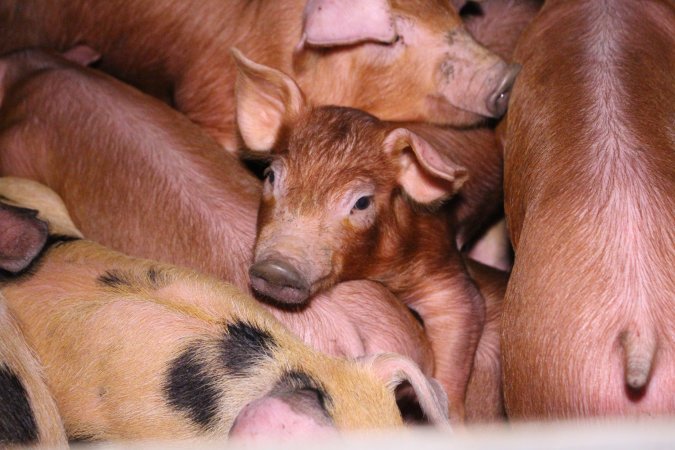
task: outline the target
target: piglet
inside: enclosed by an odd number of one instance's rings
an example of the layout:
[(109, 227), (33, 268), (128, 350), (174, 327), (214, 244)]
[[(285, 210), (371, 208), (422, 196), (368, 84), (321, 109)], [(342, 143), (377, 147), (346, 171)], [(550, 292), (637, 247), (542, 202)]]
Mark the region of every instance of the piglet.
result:
[(515, 419), (554, 419), (616, 415), (675, 415), (675, 159), (675, 6), (671, 0), (636, 1), (616, 0), (612, 2), (569, 0), (547, 2), (520, 39), (513, 57), (524, 67), (514, 89), (503, 137), (505, 148), (505, 210), (516, 258), (504, 301), (502, 341), (505, 402), (508, 415)]
[(188, 3), (172, 0), (153, 2), (130, 0), (101, 1), (81, 0), (6, 0), (0, 3), (0, 53), (36, 46), (62, 51), (84, 42), (97, 48), (103, 55), (99, 65), (102, 69), (167, 101), (188, 116), (231, 152), (239, 150), (235, 122), (234, 87), (236, 70), (227, 50), (233, 46), (239, 47), (257, 61), (292, 74), (313, 102), (358, 107), (390, 120), (423, 120), (439, 124), (468, 125), (478, 123), (485, 117), (501, 117), (506, 109), (509, 94), (518, 70), (475, 41), (466, 30), (455, 8), (447, 1), (412, 0), (402, 1), (378, 0), (286, 0), (282, 2), (263, 0), (238, 1), (204, 0)]
[(312, 107), (296, 83), (284, 73), (249, 60), (238, 51), (232, 50), (239, 68), (237, 95), (237, 119), (242, 136), (250, 149), (269, 159), (258, 217), (258, 230), (254, 259), (249, 271), (253, 288), (261, 295), (277, 303), (292, 305), (304, 304), (311, 296), (345, 280), (365, 278), (380, 282), (422, 316), (434, 352), (436, 375), (447, 391), (453, 420), (464, 419), (464, 397), (476, 347), (483, 325), (485, 311), (483, 299), (466, 272), (456, 247), (450, 212), (441, 202), (457, 192), (467, 178), (467, 171), (409, 129), (379, 121), (372, 115), (354, 109), (334, 106)]
[(330, 357), (309, 349), (252, 299), (233, 286), (193, 271), (152, 261), (128, 257), (84, 239), (70, 219), (61, 200), (52, 190), (30, 180), (7, 177), (0, 179), (2, 201), (40, 211), (36, 219), (49, 225), (49, 238), (29, 273), (5, 279), (0, 286), (28, 341), (43, 362), (47, 384), (54, 395), (70, 438), (93, 439), (145, 439), (236, 436), (252, 438), (262, 433), (269, 437), (287, 438), (311, 435), (331, 435), (341, 430), (399, 427), (402, 423), (394, 392), (400, 384), (410, 383), (428, 420), (442, 428), (447, 428), (447, 400), (438, 383), (425, 377), (411, 360), (389, 352), (370, 356), (355, 361)]

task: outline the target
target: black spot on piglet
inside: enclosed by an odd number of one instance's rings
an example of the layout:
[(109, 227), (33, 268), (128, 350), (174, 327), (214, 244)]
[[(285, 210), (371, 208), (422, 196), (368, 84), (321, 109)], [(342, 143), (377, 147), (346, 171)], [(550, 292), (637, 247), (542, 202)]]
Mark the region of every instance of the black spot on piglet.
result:
[(233, 375), (244, 375), (246, 371), (266, 358), (271, 357), (274, 350), (277, 346), (277, 344), (273, 337), (267, 332), (249, 323), (239, 321), (227, 324), (227, 333), (222, 340), (221, 347), (221, 354), (224, 365)]
[(209, 371), (207, 363), (201, 358), (198, 344), (194, 344), (188, 348), (170, 363), (167, 379), (164, 389), (165, 396), (172, 407), (187, 414), (189, 418), (205, 429), (212, 427), (217, 420), (218, 403), (220, 396), (216, 376), (213, 371)]
[(27, 393), (21, 381), (10, 369), (3, 365), (0, 368), (0, 444), (28, 444), (35, 443), (38, 438), (38, 431), (35, 419), (28, 397)]

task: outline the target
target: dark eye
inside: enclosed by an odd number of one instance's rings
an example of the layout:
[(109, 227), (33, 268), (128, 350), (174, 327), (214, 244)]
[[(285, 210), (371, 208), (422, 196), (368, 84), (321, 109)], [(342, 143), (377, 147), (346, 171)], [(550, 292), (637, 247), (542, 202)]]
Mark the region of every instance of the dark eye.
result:
[(358, 210), (364, 210), (368, 208), (371, 205), (372, 201), (372, 196), (363, 196), (358, 199), (354, 205), (353, 209)]
[(271, 184), (273, 184), (275, 179), (275, 175), (273, 170), (272, 169), (268, 167), (264, 172), (264, 178)]

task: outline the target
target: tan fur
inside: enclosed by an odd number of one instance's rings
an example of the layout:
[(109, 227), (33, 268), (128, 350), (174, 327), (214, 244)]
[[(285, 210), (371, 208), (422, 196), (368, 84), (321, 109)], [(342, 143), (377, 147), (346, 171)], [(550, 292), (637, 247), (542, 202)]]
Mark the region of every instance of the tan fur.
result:
[[(300, 40), (304, 1), (279, 2), (239, 0), (186, 3), (170, 0), (146, 3), (124, 0), (112, 0), (91, 5), (83, 0), (45, 2), (21, 0), (5, 3), (0, 10), (0, 53), (25, 47), (40, 46), (63, 51), (83, 41), (103, 54), (99, 67), (118, 77), (172, 103), (204, 128), (231, 152), (237, 149), (234, 116), (233, 88), (235, 73), (228, 49), (237, 47), (256, 60), (294, 75), (311, 100), (319, 104), (350, 105), (371, 111), (386, 119), (407, 120), (428, 120), (439, 123), (475, 123), (504, 68), (504, 62), (472, 41), (464, 31), (459, 17), (448, 1), (435, 0), (391, 2), (395, 20), (408, 27), (404, 38), (391, 45), (365, 43), (328, 49), (296, 48)], [(464, 111), (448, 103), (447, 96), (461, 96), (472, 112)], [(454, 48), (445, 37), (454, 32), (467, 36), (467, 41)], [(444, 62), (453, 65), (456, 74), (447, 80), (447, 87), (440, 82), (447, 78), (439, 71)]]
[(509, 416), (515, 419), (568, 418), (615, 415), (654, 415), (675, 413), (675, 322), (673, 269), (675, 242), (675, 151), (675, 107), (670, 99), (675, 98), (675, 7), (671, 1), (588, 1), (548, 1), (520, 39), (514, 56), (524, 66), (512, 95), (505, 136), (505, 204), (507, 220), (515, 251), (515, 263), (505, 298), (502, 338), (505, 402)]
[[(381, 378), (364, 366), (322, 355), (311, 350), (294, 337), (254, 301), (234, 287), (195, 272), (151, 261), (131, 258), (86, 240), (77, 240), (52, 247), (39, 263), (39, 268), (24, 280), (5, 283), (1, 290), (23, 328), (28, 342), (33, 346), (44, 364), (48, 384), (56, 399), (69, 435), (96, 439), (190, 437), (206, 433), (178, 411), (171, 408), (163, 396), (163, 387), (169, 363), (190, 344), (200, 343), (206, 359), (227, 394), (227, 400), (219, 404), (218, 423), (207, 434), (222, 435), (228, 431), (238, 411), (247, 403), (265, 394), (284, 371), (300, 370), (315, 378), (333, 400), (327, 407), (338, 429), (347, 429), (398, 426), (401, 422), (388, 374)], [(226, 372), (219, 372), (217, 346), (227, 323), (243, 320), (270, 334), (278, 344), (273, 355), (256, 366), (254, 376), (243, 379), (229, 377)], [(24, 193), (24, 187), (36, 184), (27, 180), (4, 178), (0, 181), (0, 193), (25, 207), (33, 206), (34, 193)], [(125, 282), (114, 286), (106, 286), (96, 279), (106, 272), (118, 274)], [(41, 210), (39, 217), (47, 222), (52, 211), (63, 211), (63, 203), (55, 201)], [(436, 406), (430, 413), (435, 417), (445, 412)]]
[[(0, 364), (5, 370), (9, 369), (19, 379), (27, 393), (28, 399), (37, 427), (38, 438), (37, 442), (23, 442), (26, 444), (53, 447), (57, 448), (66, 447), (67, 442), (64, 428), (55, 402), (44, 380), (42, 366), (27, 343), (19, 327), (7, 308), (5, 299), (0, 293)], [(30, 301), (36, 301), (35, 297)]]

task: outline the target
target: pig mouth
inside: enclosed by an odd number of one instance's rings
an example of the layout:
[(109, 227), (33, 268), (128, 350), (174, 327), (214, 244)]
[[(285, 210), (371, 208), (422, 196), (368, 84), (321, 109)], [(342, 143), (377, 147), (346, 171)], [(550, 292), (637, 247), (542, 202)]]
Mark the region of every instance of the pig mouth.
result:
[(249, 274), (253, 290), (264, 297), (284, 305), (295, 306), (300, 306), (306, 303), (310, 295), (310, 288), (309, 284), (302, 275), (295, 270), (289, 263), (275, 259), (268, 259), (262, 261), (256, 262), (249, 268)]

